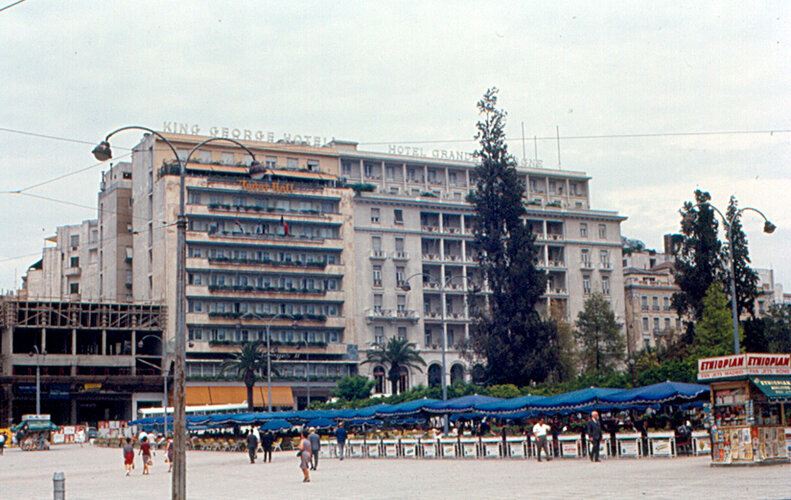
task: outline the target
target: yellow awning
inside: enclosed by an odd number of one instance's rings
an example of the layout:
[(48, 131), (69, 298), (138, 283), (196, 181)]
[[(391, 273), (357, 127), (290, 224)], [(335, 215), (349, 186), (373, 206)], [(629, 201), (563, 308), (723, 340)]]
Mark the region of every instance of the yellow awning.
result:
[[(247, 401), (247, 390), (244, 385), (238, 386), (186, 386), (186, 405), (193, 406), (231, 404), (241, 404)], [(272, 405), (280, 407), (294, 407), (293, 393), (290, 387), (272, 387)], [(268, 390), (265, 386), (256, 385), (253, 389), (253, 401), (255, 407), (264, 407), (268, 406), (267, 398)]]

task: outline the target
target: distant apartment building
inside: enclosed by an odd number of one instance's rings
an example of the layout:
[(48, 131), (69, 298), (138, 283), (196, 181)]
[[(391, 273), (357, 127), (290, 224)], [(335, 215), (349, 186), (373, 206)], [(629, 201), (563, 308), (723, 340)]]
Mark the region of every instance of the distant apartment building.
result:
[(133, 298), (132, 283), (133, 232), (132, 215), (132, 166), (130, 162), (123, 162), (112, 166), (108, 171), (103, 172), (97, 204), (98, 210), (99, 249), (98, 262), (99, 296), (103, 300), (111, 302), (131, 302)]
[(44, 243), (54, 243), (54, 246), (45, 246), (42, 252), (42, 259), (32, 265), (23, 278), (23, 289), (20, 295), (32, 300), (77, 301), (100, 301), (98, 267), (99, 237), (97, 220), (84, 220), (81, 224), (61, 226), (57, 228), (55, 235), (46, 239)]

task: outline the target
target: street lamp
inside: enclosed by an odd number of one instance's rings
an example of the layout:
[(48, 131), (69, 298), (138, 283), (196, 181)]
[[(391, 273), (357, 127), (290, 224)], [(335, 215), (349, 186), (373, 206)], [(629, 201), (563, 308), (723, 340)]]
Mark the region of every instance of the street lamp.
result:
[[(429, 282), (437, 284), (439, 286), (441, 301), (442, 346), (441, 357), (441, 378), (442, 398), (443, 402), (447, 400), (446, 362), (447, 340), (447, 327), (445, 319), (446, 305), (445, 288), (454, 279), (459, 278), (470, 279), (470, 276), (462, 275), (451, 276), (444, 280), (433, 281), (434, 279), (430, 274), (423, 272), (419, 272), (404, 278), (398, 286), (404, 291), (408, 292), (412, 289), (409, 284), (409, 280), (417, 276), (421, 276), (428, 278)], [(449, 429), (448, 415), (446, 413), (443, 424), (444, 430), (444, 434), (448, 435)]]
[(140, 130), (153, 134), (165, 143), (172, 152), (179, 167), (179, 210), (177, 218), (177, 245), (176, 264), (177, 272), (176, 283), (174, 381), (174, 414), (173, 437), (174, 451), (171, 496), (172, 500), (186, 500), (186, 434), (185, 389), (184, 382), (185, 378), (186, 300), (185, 292), (186, 284), (186, 233), (187, 223), (185, 211), (185, 182), (186, 168), (193, 153), (205, 144), (217, 141), (226, 141), (235, 144), (246, 151), (253, 159), (250, 169), (257, 169), (261, 166), (255, 159), (255, 155), (245, 146), (234, 139), (218, 137), (212, 137), (197, 144), (191, 149), (186, 158), (182, 160), (173, 144), (159, 132), (149, 128), (137, 125), (122, 127), (108, 134), (91, 152), (98, 161), (107, 161), (113, 157), (109, 141), (112, 136), (122, 131), (131, 130)]
[[(306, 386), (307, 394), (306, 405), (306, 409), (308, 409), (310, 404), (311, 392), (309, 374), (309, 353), (308, 348), (309, 346), (307, 338), (303, 338), (302, 342), (305, 346), (305, 358), (306, 380)], [(300, 345), (298, 349), (302, 346)]]
[(37, 345), (33, 345), (33, 349), (28, 355), (32, 357), (35, 356), (36, 360), (36, 414), (39, 415), (41, 414), (41, 401), (40, 394), (41, 396), (40, 385), (40, 355), (46, 356), (47, 353), (46, 350), (40, 352)]
[(734, 343), (734, 354), (740, 354), (737, 298), (736, 291), (736, 267), (734, 255), (734, 249), (732, 229), (734, 224), (743, 212), (748, 211), (752, 211), (760, 215), (764, 221), (763, 231), (767, 234), (773, 233), (776, 228), (760, 210), (750, 207), (744, 207), (735, 211), (730, 219), (725, 216), (717, 207), (708, 202), (694, 204), (691, 208), (707, 205), (717, 213), (723, 221), (727, 228), (726, 235), (729, 246), (729, 254), (731, 271), (730, 275), (731, 303), (732, 320)]
[[(150, 334), (144, 336), (140, 339), (138, 341), (137, 345), (139, 349), (142, 349), (144, 345), (144, 341), (148, 338), (153, 338), (159, 341), (162, 347), (162, 365), (160, 368), (161, 374), (163, 377), (163, 433), (166, 438), (167, 436), (167, 419), (168, 397), (168, 385), (167, 380), (168, 376), (167, 361), (167, 354), (165, 346), (165, 343), (161, 337)], [(140, 360), (144, 362), (146, 360)]]
[[(266, 325), (266, 340), (267, 362), (267, 378), (268, 400), (268, 412), (272, 413), (272, 395), (271, 372), (271, 361), (270, 328), (271, 322), (278, 318), (285, 317), (293, 318), (292, 327), (296, 327), (297, 322), (292, 315), (284, 313), (279, 313), (265, 321)], [(265, 319), (262, 317), (255, 313), (245, 312), (240, 318), (240, 320), (246, 316), (251, 316), (260, 319)]]

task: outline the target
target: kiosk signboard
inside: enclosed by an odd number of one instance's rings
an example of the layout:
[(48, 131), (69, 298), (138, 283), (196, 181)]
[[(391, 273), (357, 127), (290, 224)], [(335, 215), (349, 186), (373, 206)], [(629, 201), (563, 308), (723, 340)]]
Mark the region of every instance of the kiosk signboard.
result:
[(754, 375), (791, 375), (791, 354), (770, 354), (747, 353), (735, 355), (698, 359), (698, 380), (711, 380), (744, 377)]

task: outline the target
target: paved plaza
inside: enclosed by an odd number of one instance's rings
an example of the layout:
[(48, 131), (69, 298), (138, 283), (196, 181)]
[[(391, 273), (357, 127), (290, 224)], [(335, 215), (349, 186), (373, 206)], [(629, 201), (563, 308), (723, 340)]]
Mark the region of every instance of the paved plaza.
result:
[[(342, 462), (335, 459), (323, 459), (310, 484), (303, 484), (294, 452), (277, 452), (271, 464), (250, 464), (245, 453), (190, 451), (188, 455), (188, 498), (197, 500), (278, 498), (339, 499), (406, 499), (417, 498), (435, 499), (597, 498), (665, 498), (768, 499), (791, 498), (791, 465), (730, 468), (710, 467), (708, 457), (604, 460), (596, 465), (586, 460), (555, 460), (550, 463), (520, 460), (482, 460), (348, 459)], [(67, 445), (45, 452), (23, 452), (13, 449), (0, 456), (0, 499), (52, 499), (52, 473), (66, 473), (66, 499), (170, 499), (170, 478), (161, 452), (157, 453), (151, 475), (142, 477), (139, 456), (132, 477), (124, 476), (121, 450)]]

